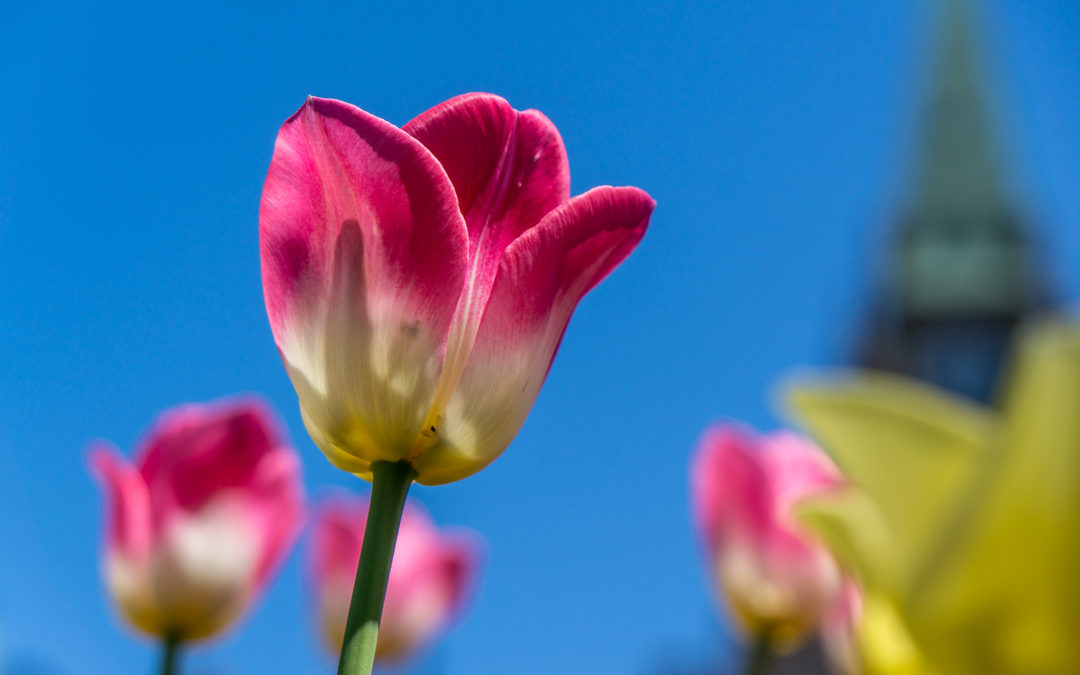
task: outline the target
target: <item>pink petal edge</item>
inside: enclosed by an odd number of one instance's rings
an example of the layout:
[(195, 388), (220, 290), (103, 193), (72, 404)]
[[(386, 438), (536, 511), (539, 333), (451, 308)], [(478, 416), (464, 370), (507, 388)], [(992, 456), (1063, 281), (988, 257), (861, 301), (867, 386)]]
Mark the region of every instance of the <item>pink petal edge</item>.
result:
[(453, 188), (441, 165), (423, 145), (396, 127), (349, 104), (337, 100), (312, 97), (281, 126), (263, 192), (260, 214), (260, 232), (264, 295), (275, 339), (282, 348), (289, 322), (303, 306), (329, 296), (335, 253), (341, 233), (347, 224), (358, 228), (362, 240), (367, 294), (393, 296), (403, 292), (429, 323), (431, 332), (445, 334), (464, 279), (464, 261), (467, 255), (467, 232)]
[[(581, 298), (627, 257), (643, 236), (655, 203), (644, 191), (630, 187), (616, 188), (598, 187), (565, 203), (516, 240), (505, 252), (469, 358), (448, 409), (444, 439), (415, 460), (421, 484), (432, 485), (460, 479), (483, 468), (501, 453), (520, 429), (545, 379), (572, 314)], [(467, 473), (463, 473), (461, 457), (466, 457)]]
[(106, 493), (106, 508), (105, 542), (106, 550), (120, 553), (131, 558), (141, 558), (148, 554), (152, 546), (149, 501), (146, 485), (136, 467), (123, 458), (111, 445), (99, 441), (90, 448), (87, 459), (91, 474), (95, 477)]

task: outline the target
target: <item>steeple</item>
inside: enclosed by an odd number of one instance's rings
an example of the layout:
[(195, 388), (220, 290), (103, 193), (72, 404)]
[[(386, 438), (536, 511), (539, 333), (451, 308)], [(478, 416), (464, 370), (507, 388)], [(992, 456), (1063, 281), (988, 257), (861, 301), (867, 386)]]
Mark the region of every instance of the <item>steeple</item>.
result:
[(1001, 198), (997, 161), (987, 113), (982, 73), (979, 69), (970, 7), (962, 0), (947, 0), (944, 4), (944, 17), (936, 71), (926, 117), (925, 149), (921, 159), (918, 204), (928, 209), (976, 210)]
[(1006, 193), (989, 115), (983, 77), (979, 67), (971, 9), (964, 0), (948, 0), (945, 4), (938, 64), (926, 113), (922, 153), (918, 159), (914, 193), (900, 231), (895, 261), (901, 314), (907, 319), (1003, 316), (1022, 311), (1032, 294), (1028, 277), (1029, 242), (1015, 218)]
[(973, 10), (967, 0), (942, 0), (939, 38), (913, 179), (890, 255), (888, 284), (862, 365), (896, 371), (925, 379), (973, 398), (989, 399), (1016, 324), (1031, 307), (1036, 294), (1030, 241), (1016, 218), (1001, 165), (983, 72), (980, 68)]

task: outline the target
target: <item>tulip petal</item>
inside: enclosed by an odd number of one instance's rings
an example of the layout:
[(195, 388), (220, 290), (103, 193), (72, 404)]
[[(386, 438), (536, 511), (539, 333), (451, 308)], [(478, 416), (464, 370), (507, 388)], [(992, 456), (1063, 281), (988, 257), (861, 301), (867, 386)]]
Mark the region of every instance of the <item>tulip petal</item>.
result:
[(785, 431), (760, 435), (733, 423), (710, 428), (701, 441), (692, 468), (693, 503), (697, 524), (717, 586), (722, 590), (731, 614), (751, 635), (769, 629), (782, 649), (793, 647), (814, 627), (843, 587), (840, 572), (819, 541), (809, 536), (793, 517), (792, 506), (807, 495), (832, 493), (840, 489), (844, 480), (826, 455), (809, 440)]
[(754, 441), (750, 432), (734, 425), (726, 425), (708, 430), (700, 445), (701, 450), (695, 459), (691, 473), (694, 490), (693, 504), (698, 528), (709, 550), (715, 550), (720, 534), (736, 528), (747, 530), (739, 533), (761, 542), (774, 525), (772, 484), (763, 463), (752, 458)]
[[(467, 231), (450, 180), (431, 153), (407, 133), (344, 102), (311, 98), (280, 130), (264, 189), (260, 215), (260, 232), (264, 293), (274, 338), (298, 394), (306, 423), (330, 460), (347, 470), (363, 472), (373, 459), (398, 459), (412, 446), (434, 394), (450, 323), (464, 283), (468, 248)], [(339, 459), (348, 454), (361, 454), (359, 462)]]
[[(1080, 417), (1080, 330), (1066, 324), (1042, 323), (1027, 328), (1017, 350), (1016, 367), (1008, 384), (1004, 410), (1006, 451), (1002, 462), (986, 483), (977, 519), (969, 519), (966, 535), (950, 553), (949, 565), (940, 565), (918, 614), (910, 613), (921, 640), (935, 653), (958, 653), (957, 645), (948, 641), (946, 630), (959, 628), (972, 638), (961, 643), (969, 647), (967, 655), (953, 657), (971, 663), (979, 657), (1007, 672), (1076, 672), (1080, 664), (1080, 647), (1073, 638), (1080, 623), (1080, 585), (1064, 581), (1075, 578), (1080, 556), (1080, 502), (1077, 496), (1077, 478), (1080, 474)], [(1009, 617), (990, 634), (985, 618), (991, 615)]]
[(149, 634), (196, 641), (222, 631), (249, 605), (288, 550), (300, 526), (303, 496), (298, 457), (281, 439), (272, 411), (259, 401), (243, 400), (220, 404), (180, 406), (161, 415), (142, 444), (134, 466), (108, 448), (95, 448), (90, 454), (90, 466), (109, 490), (105, 566), (105, 578), (113, 598), (129, 622)]
[(482, 549), (479, 537), (461, 532), (442, 536), (439, 569), (445, 586), (448, 590), (448, 621), (452, 619), (464, 611), (466, 603), (472, 596), (481, 567)]
[(794, 509), (797, 520), (825, 543), (830, 551), (845, 568), (855, 573), (863, 583), (872, 588), (895, 588), (897, 583), (894, 577), (895, 567), (891, 560), (893, 553), (887, 527), (869, 496), (859, 488), (851, 487), (847, 489), (807, 497), (796, 504)]
[(138, 469), (123, 458), (109, 445), (102, 443), (92, 448), (88, 458), (91, 471), (106, 490), (105, 551), (103, 569), (105, 581), (111, 595), (124, 616), (135, 626), (149, 634), (160, 634), (164, 629), (166, 620), (153, 589), (151, 557), (155, 542), (152, 530), (150, 500), (147, 488)]
[[(433, 153), (442, 165), (454, 187), (460, 210), (466, 217), (473, 258), (481, 243), (501, 251), (520, 235), (569, 198), (569, 167), (562, 140), (555, 126), (541, 113), (534, 110), (516, 111), (502, 98), (491, 94), (473, 93), (453, 98), (423, 113), (403, 127)], [(490, 229), (496, 230), (482, 242), (481, 234)]]
[(153, 565), (156, 601), (168, 623), (168, 630), (184, 641), (204, 639), (218, 633), (234, 621), (250, 604), (257, 589), (255, 581), (259, 561), (262, 532), (250, 526), (249, 514), (240, 500), (223, 498), (212, 502), (197, 514), (177, 516), (169, 520), (162, 532), (160, 544), (155, 550)]
[(905, 378), (875, 373), (832, 384), (804, 385), (793, 388), (789, 399), (794, 412), (833, 457), (847, 478), (871, 495), (893, 541), (891, 560), (896, 580), (905, 592), (915, 585), (953, 540), (957, 523), (941, 518), (941, 514), (957, 513), (955, 506), (970, 496), (966, 491), (979, 489), (979, 480), (990, 461), (991, 439), (998, 428), (990, 414), (958, 398)]
[(247, 507), (250, 517), (262, 533), (263, 541), (255, 571), (255, 584), (262, 587), (283, 561), (296, 539), (302, 526), (304, 506), (304, 495), (299, 456), (289, 448), (278, 447), (265, 455), (259, 463), (254, 477)]
[(342, 575), (350, 585), (355, 575), (355, 566), (359, 558), (367, 513), (367, 503), (360, 500), (336, 498), (319, 507), (312, 525), (308, 550), (308, 564), (312, 578), (320, 582)]
[(403, 657), (425, 643), (457, 617), (472, 589), (474, 576), (478, 571), (478, 556), (471, 537), (464, 534), (457, 536), (445, 536), (437, 529), (424, 509), (414, 502), (406, 505), (399, 535), (399, 541), (390, 575), (377, 654), (377, 658), (393, 660)]
[[(470, 596), (479, 569), (480, 545), (475, 537), (466, 532), (444, 535), (434, 524), (424, 509), (410, 500), (404, 508), (384, 604), (376, 655), (378, 661), (399, 659), (415, 651), (456, 618)], [(347, 497), (331, 499), (318, 510), (313, 526), (308, 552), (308, 566), (317, 598), (320, 624), (331, 651), (340, 652), (349, 601), (365, 527), (367, 504), (363, 500)]]
[(557, 129), (544, 115), (534, 110), (518, 112), (499, 96), (475, 93), (458, 96), (425, 112), (403, 127), (437, 156), (454, 186), (459, 206), (467, 224), (469, 239), (469, 275), (456, 309), (454, 323), (447, 346), (445, 363), (427, 425), (437, 424), (465, 368), (505, 250), (523, 233), (569, 199), (569, 167), (563, 143)]
[(233, 402), (225, 406), (183, 405), (164, 413), (152, 429), (139, 455), (138, 463), (156, 506), (160, 508), (170, 502), (188, 511), (196, 510), (222, 491), (251, 485), (257, 469), (267, 450), (282, 445), (275, 432), (272, 413), (262, 404), (254, 400)]
[(246, 513), (249, 523), (244, 527), (260, 538), (255, 548), (259, 553), (255, 574), (255, 585), (259, 586), (267, 580), (295, 539), (300, 523), (303, 499), (298, 458), (280, 437), (272, 412), (258, 400), (240, 400), (224, 405), (209, 406), (190, 404), (175, 408), (162, 416), (151, 431), (139, 455), (139, 465), (152, 504), (153, 530), (160, 531), (175, 517), (189, 518), (197, 514), (213, 500), (227, 498)]
[(106, 550), (120, 553), (128, 558), (142, 559), (151, 549), (151, 531), (149, 498), (146, 485), (137, 468), (119, 455), (111, 446), (101, 443), (92, 448), (89, 455), (89, 464), (92, 472), (107, 493)]
[(822, 619), (820, 632), (825, 654), (834, 671), (843, 675), (857, 675), (863, 672), (859, 640), (861, 633), (859, 628), (863, 613), (862, 594), (857, 584), (847, 578), (841, 595), (826, 612)]
[(570, 200), (513, 243), (504, 254), (473, 348), (458, 387), (453, 392), (436, 443), (413, 461), (421, 484), (440, 484), (469, 476), (490, 463), (506, 448), (523, 423), (543, 383), (570, 318), (581, 297), (625, 259), (642, 238), (655, 203), (645, 192), (635, 188), (599, 187)]
[(728, 424), (710, 429), (703, 439), (691, 475), (695, 490), (694, 503), (699, 530), (710, 550), (722, 544), (717, 538), (722, 534), (747, 540), (769, 560), (799, 560), (813, 556), (799, 525), (790, 517), (791, 506), (806, 495), (826, 493), (844, 484), (843, 477), (824, 453), (809, 441), (789, 432), (782, 431), (758, 437), (751, 430)]
[(1080, 331), (1069, 325), (1047, 323), (1028, 327), (1028, 336), (1020, 342), (1018, 367), (1009, 384), (1005, 410), (1006, 432), (1011, 446), (1024, 449), (1011, 455), (1003, 480), (1010, 482), (1009, 489), (1028, 496), (1028, 503), (1036, 495), (1043, 503), (1041, 513), (1071, 516), (1063, 521), (1080, 525), (1080, 504), (1075, 493), (1076, 476), (1080, 476), (1080, 392)]

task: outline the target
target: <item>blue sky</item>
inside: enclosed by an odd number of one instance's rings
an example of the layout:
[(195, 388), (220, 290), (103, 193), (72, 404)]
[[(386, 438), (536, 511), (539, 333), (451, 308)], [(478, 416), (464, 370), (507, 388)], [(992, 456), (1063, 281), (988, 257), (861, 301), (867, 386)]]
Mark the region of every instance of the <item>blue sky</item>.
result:
[[(487, 537), (488, 559), (477, 598), (463, 622), (417, 665), (421, 673), (646, 673), (663, 660), (703, 661), (730, 648), (715, 615), (688, 518), (685, 463), (705, 424), (731, 416), (770, 428), (772, 385), (793, 366), (844, 362), (868, 302), (876, 248), (900, 196), (913, 137), (928, 25), (926, 4), (766, 2), (430, 3), (74, 3), (14, 1), (0, 5), (0, 426), (0, 652), (9, 665), (36, 663), (49, 673), (146, 673), (157, 659), (156, 648), (121, 627), (98, 581), (101, 496), (84, 469), (84, 449), (93, 438), (108, 438), (128, 452), (161, 408), (258, 391), (279, 410), (303, 459), (308, 487), (314, 496), (334, 486), (364, 491), (367, 485), (330, 467), (307, 437), (265, 318), (259, 275), (257, 220), (259, 196), (278, 126), (311, 94), (344, 99), (397, 124), (457, 93), (484, 89), (548, 114), (565, 136), (575, 194), (599, 184), (634, 184), (659, 202), (649, 233), (633, 256), (581, 304), (534, 410), (514, 444), (489, 468), (462, 483), (413, 491), (440, 523), (473, 528)], [(1032, 3), (994, 1), (982, 15), (1019, 202), (1049, 244), (1047, 266), (1065, 297), (1076, 298), (1080, 257), (1080, 12), (1066, 0)], [(194, 673), (333, 672), (314, 637), (298, 548), (248, 619), (225, 639), (192, 653), (188, 663)]]

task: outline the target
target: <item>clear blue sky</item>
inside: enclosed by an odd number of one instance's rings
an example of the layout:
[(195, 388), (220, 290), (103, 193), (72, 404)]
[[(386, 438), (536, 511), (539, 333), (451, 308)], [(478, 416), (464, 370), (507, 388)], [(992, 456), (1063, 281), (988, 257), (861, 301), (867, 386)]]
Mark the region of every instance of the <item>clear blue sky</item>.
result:
[[(699, 663), (726, 649), (687, 517), (686, 461), (704, 425), (727, 416), (773, 426), (770, 390), (778, 375), (796, 365), (843, 362), (866, 304), (874, 250), (901, 191), (925, 49), (926, 10), (893, 3), (715, 2), (377, 3), (15, 2), (0, 3), (0, 565), (0, 652), (11, 665), (37, 663), (50, 673), (148, 673), (157, 649), (121, 628), (98, 580), (101, 496), (83, 467), (86, 444), (103, 436), (129, 452), (152, 417), (168, 405), (259, 391), (280, 411), (303, 458), (309, 491), (366, 485), (332, 468), (307, 438), (264, 314), (258, 263), (257, 206), (277, 127), (311, 94), (344, 99), (398, 124), (451, 95), (474, 90), (498, 92), (519, 108), (538, 107), (559, 126), (568, 148), (574, 193), (605, 183), (639, 185), (659, 202), (650, 231), (634, 255), (581, 304), (533, 413), (509, 451), (481, 474), (451, 486), (414, 489), (439, 522), (480, 530), (490, 546), (479, 593), (468, 616), (417, 668), (421, 673), (646, 673), (664, 659)], [(1080, 12), (1072, 2), (996, 2), (984, 16), (1021, 203), (1049, 241), (1049, 267), (1068, 298), (1076, 297), (1080, 259)], [(328, 673), (333, 669), (316, 642), (297, 550), (248, 620), (228, 637), (191, 655), (190, 673)]]

